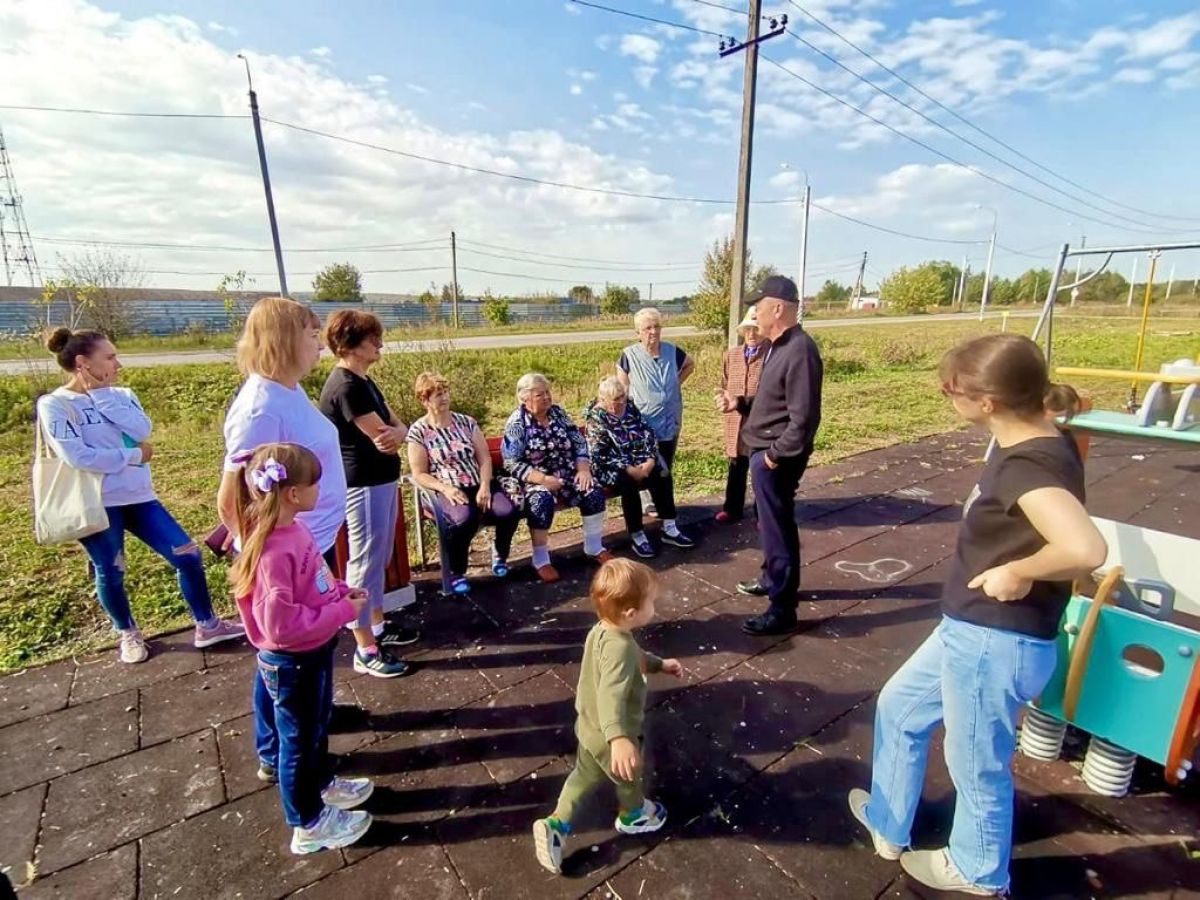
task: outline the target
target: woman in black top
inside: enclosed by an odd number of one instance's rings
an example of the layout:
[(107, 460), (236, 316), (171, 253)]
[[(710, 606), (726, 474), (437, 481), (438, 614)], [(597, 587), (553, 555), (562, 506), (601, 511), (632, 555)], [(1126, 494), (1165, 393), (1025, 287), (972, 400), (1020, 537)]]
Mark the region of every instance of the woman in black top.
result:
[(354, 671), (379, 677), (394, 677), (408, 673), (408, 666), (389, 652), (391, 648), (416, 641), (416, 632), (384, 624), (383, 607), (386, 570), (393, 551), (398, 510), (399, 449), (404, 443), (408, 429), (391, 410), (376, 384), (366, 372), (381, 356), (384, 329), (375, 314), (354, 310), (342, 310), (331, 315), (326, 326), (326, 342), (338, 359), (323, 388), (318, 407), (337, 427), (347, 484), (347, 529), (349, 549), (346, 577), (348, 585), (366, 591), (369, 598), (353, 628), (357, 648), (353, 662)]
[[(963, 418), (988, 428), (997, 444), (966, 504), (951, 570), (943, 590), (942, 619), (936, 630), (883, 688), (877, 704), (871, 790), (850, 791), (851, 812), (870, 832), (876, 852), (885, 859), (898, 859), (911, 877), (931, 887), (985, 896), (1002, 894), (1008, 889), (1014, 793), (1011, 764), (1016, 742), (1016, 722), (1021, 706), (1040, 695), (1057, 664), (1055, 637), (1075, 578), (1104, 564), (1107, 546), (1084, 509), (1084, 479), (1081, 461), (1046, 414), (1046, 398), (1066, 396), (1048, 381), (1045, 359), (1036, 344), (1021, 336), (1002, 334), (975, 339), (951, 350), (941, 363), (942, 390)], [(930, 739), (939, 725), (945, 725), (945, 759), (958, 794), (953, 823), (946, 848), (905, 852), (922, 787)]]

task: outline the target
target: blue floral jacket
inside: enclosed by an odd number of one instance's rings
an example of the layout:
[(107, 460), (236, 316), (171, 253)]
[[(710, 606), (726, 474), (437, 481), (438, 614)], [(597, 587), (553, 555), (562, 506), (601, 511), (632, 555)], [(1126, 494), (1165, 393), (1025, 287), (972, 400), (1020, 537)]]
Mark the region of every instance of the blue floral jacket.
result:
[(658, 457), (658, 445), (653, 430), (632, 401), (628, 401), (624, 415), (618, 419), (593, 400), (583, 411), (587, 427), (587, 442), (591, 457), (593, 478), (604, 487), (614, 487), (626, 468)]

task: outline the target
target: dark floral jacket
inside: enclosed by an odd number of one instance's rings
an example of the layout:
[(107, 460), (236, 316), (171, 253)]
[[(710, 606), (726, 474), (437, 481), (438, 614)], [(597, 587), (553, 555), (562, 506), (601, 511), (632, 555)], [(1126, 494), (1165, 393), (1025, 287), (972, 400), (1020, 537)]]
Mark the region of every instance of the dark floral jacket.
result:
[(658, 444), (653, 431), (632, 401), (628, 401), (624, 415), (619, 420), (593, 399), (584, 410), (587, 441), (592, 463), (593, 478), (604, 487), (614, 487), (626, 468), (658, 457)]
[(544, 428), (520, 405), (510, 416), (505, 427), (502, 443), (502, 460), (507, 472), (522, 482), (527, 482), (532, 469), (536, 469), (569, 482), (575, 477), (577, 460), (589, 458), (587, 444), (579, 429), (562, 408), (554, 404), (549, 411), (549, 425)]

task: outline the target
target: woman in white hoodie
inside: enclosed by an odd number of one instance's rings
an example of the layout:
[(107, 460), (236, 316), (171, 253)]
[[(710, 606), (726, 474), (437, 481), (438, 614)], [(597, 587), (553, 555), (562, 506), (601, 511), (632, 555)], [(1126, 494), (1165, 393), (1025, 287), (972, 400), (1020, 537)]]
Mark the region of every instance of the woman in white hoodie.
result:
[(65, 385), (37, 399), (37, 419), (48, 445), (63, 461), (76, 468), (103, 473), (102, 496), (110, 527), (80, 540), (93, 564), (98, 599), (120, 635), (119, 658), (126, 663), (143, 662), (149, 655), (146, 643), (134, 621), (125, 587), (124, 532), (129, 531), (176, 568), (182, 593), (196, 622), (193, 644), (200, 648), (244, 636), (241, 625), (219, 619), (213, 612), (200, 550), (156, 497), (148, 465), (153, 450), (148, 442), (152, 425), (131, 389), (113, 386), (121, 367), (114, 345), (101, 332), (58, 329), (49, 335), (46, 346), (69, 377)]

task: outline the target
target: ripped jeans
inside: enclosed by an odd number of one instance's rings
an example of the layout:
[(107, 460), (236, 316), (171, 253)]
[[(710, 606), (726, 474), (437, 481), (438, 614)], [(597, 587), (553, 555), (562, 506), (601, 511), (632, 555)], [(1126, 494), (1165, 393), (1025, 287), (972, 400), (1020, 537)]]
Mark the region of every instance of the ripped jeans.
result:
[(210, 623), (214, 617), (200, 549), (158, 500), (147, 502), (122, 506), (106, 507), (109, 523), (107, 530), (80, 539), (93, 565), (98, 599), (117, 630), (128, 630), (135, 627), (125, 586), (125, 531), (131, 533), (161, 556), (176, 569), (182, 594), (197, 623)]

